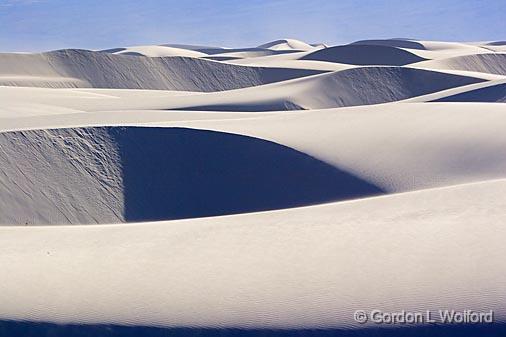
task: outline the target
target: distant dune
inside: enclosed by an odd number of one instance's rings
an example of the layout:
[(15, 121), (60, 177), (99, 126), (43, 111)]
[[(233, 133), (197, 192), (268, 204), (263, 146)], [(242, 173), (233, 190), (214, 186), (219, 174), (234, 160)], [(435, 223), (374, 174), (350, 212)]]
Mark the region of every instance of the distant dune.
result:
[(154, 57), (167, 57), (171, 56), (192, 57), (200, 57), (208, 55), (201, 52), (180, 48), (165, 46), (132, 46), (134, 47), (118, 48), (106, 50), (102, 50), (101, 52), (116, 54), (131, 55), (143, 56)]
[(450, 69), (470, 71), (496, 74), (501, 75), (506, 75), (506, 54), (498, 53), (492, 54), (484, 54), (460, 56), (434, 61), (427, 61), (420, 64), (427, 68), (446, 69)]
[(304, 56), (300, 59), (307, 60), (311, 60), (342, 63), (357, 65), (385, 65), (400, 66), (422, 61), (425, 59), (407, 51), (387, 45), (374, 44), (374, 45), (351, 44), (344, 46), (339, 46), (321, 49)]
[[(404, 67), (359, 67), (351, 69), (307, 77), (290, 81), (286, 81), (266, 86), (250, 88), (223, 93), (219, 93), (197, 97), (185, 97), (175, 98), (172, 103), (168, 103), (167, 108), (178, 109), (208, 111), (268, 111), (316, 109), (362, 105), (383, 103), (396, 101), (461, 86), (482, 82), (482, 79), (434, 71)], [(197, 104), (193, 106), (186, 102)], [(381, 87), (376, 84), (382, 82)]]
[(274, 41), (258, 46), (258, 48), (266, 48), (274, 50), (294, 50), (307, 51), (316, 49), (317, 47), (295, 39), (280, 39), (282, 40), (278, 40)]
[[(112, 54), (82, 50), (61, 50), (42, 54), (21, 55), (9, 54), (0, 54), (0, 84), (7, 85), (49, 87), (84, 87), (107, 88), (138, 89), (180, 90), (191, 91), (219, 91), (259, 85), (315, 74), (320, 71), (297, 69), (250, 67), (233, 65), (194, 58), (178, 57), (155, 58), (139, 56)], [(45, 80), (44, 76), (50, 76), (52, 81)], [(59, 81), (53, 79), (61, 76)]]
[(365, 40), (357, 41), (350, 44), (353, 45), (370, 45), (385, 46), (402, 48), (415, 49), (425, 50), (427, 48), (423, 44), (417, 41), (404, 39), (386, 39), (382, 40)]

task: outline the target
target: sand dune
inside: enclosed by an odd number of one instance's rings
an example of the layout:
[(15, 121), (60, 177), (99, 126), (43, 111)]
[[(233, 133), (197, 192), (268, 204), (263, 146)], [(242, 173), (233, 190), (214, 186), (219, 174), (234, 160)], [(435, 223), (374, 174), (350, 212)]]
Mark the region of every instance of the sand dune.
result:
[[(300, 69), (307, 69), (325, 71), (335, 71), (348, 69), (356, 67), (352, 65), (330, 62), (306, 60), (300, 60), (280, 58), (281, 54), (278, 55), (263, 57), (262, 56), (245, 58), (240, 58), (232, 57), (223, 60), (228, 62), (226, 63), (249, 66), (276, 67)], [(220, 56), (214, 57), (205, 57), (211, 59), (218, 59)], [(283, 55), (292, 55), (291, 53)]]
[(498, 53), (492, 54), (482, 54), (459, 56), (446, 59), (422, 62), (416, 65), (417, 66), (434, 69), (448, 69), (463, 70), (496, 74), (502, 75), (506, 75), (506, 54)]
[(180, 48), (171, 47), (167, 46), (146, 46), (137, 46), (122, 48), (118, 48), (101, 51), (115, 54), (136, 55), (152, 57), (166, 57), (170, 56), (193, 57), (199, 57), (206, 56), (206, 54), (197, 51)]
[[(186, 45), (172, 44), (162, 45), (162, 47), (169, 47), (175, 50), (185, 50), (194, 53), (196, 52), (204, 55), (197, 56), (196, 54), (190, 55), (188, 56), (196, 56), (198, 57), (206, 55), (209, 57), (211, 56), (218, 57), (230, 57), (234, 56), (243, 57), (253, 57), (275, 55), (279, 55), (288, 53), (292, 53), (300, 51), (305, 51), (314, 50), (322, 47), (316, 47), (308, 45), (304, 42), (292, 40), (290, 43), (285, 40), (280, 40), (268, 44), (255, 47), (231, 48), (207, 46), (191, 45)], [(293, 48), (290, 46), (300, 46), (302, 49)], [(143, 48), (149, 47), (148, 45)]]
[(63, 50), (32, 54), (0, 53), (0, 264), (3, 277), (0, 283), (0, 334), (69, 336), (73, 332), (110, 335), (128, 330), (129, 335), (149, 335), (158, 326), (157, 335), (316, 336), (344, 333), (350, 336), (433, 336), (434, 329), (451, 329), (451, 335), (469, 335), (469, 326), (439, 325), (379, 326), (369, 323), (361, 325), (353, 320), (354, 310), (419, 311), (446, 309), (483, 311), (494, 310), (495, 324), (485, 326), (478, 336), (501, 335), (506, 328), (505, 212), (506, 174), (506, 59), (501, 42), (447, 42), (405, 39), (365, 40), (341, 46), (315, 45), (284, 38), (255, 47), (234, 48), (173, 44), (116, 48), (99, 51)]
[(209, 50), (219, 50), (223, 51), (229, 48), (222, 47), (203, 45), (183, 44), (174, 44), (170, 43), (172, 44), (162, 44), (162, 46), (165, 46), (175, 48), (190, 50), (196, 51)]
[[(214, 91), (227, 90), (270, 83), (318, 73), (320, 71), (312, 70), (276, 68), (245, 67), (192, 58), (177, 57), (159, 58), (119, 55), (81, 50), (62, 50), (41, 54), (34, 54), (18, 56), (11, 54), (0, 54), (0, 84), (5, 85), (13, 83), (9, 79), (14, 75), (24, 78), (24, 82), (15, 82), (24, 86), (29, 85), (59, 87), (65, 86), (76, 87), (180, 90), (195, 91)], [(63, 77), (62, 81), (49, 82), (43, 79), (42, 82), (37, 82), (33, 75), (38, 79), (46, 75)], [(7, 80), (3, 82), (2, 75), (7, 75)]]
[[(85, 100), (64, 99), (52, 100), (44, 97), (54, 97), (54, 91), (38, 89), (33, 90), (25, 101), (33, 103), (30, 109), (36, 104), (51, 104), (76, 109), (92, 110), (101, 109), (115, 110), (121, 107), (125, 109), (179, 109), (235, 111), (267, 111), (328, 108), (390, 102), (441, 91), (446, 89), (464, 86), (485, 81), (481, 78), (405, 67), (357, 67), (341, 71), (331, 72), (249, 88), (204, 94), (182, 92), (176, 95), (163, 91), (148, 94), (154, 98), (143, 97), (144, 101), (140, 102), (134, 96), (126, 102), (115, 99), (117, 94), (121, 95), (121, 91), (104, 91), (104, 94), (113, 93), (110, 100), (96, 97)], [(11, 107), (18, 106), (25, 89), (14, 91), (5, 87), (0, 93)], [(377, 85), (378, 81), (383, 81), (382, 87)]]
[(506, 178), (506, 135), (501, 131), (506, 124), (503, 104), (414, 103), (404, 104), (395, 103), (366, 107), (357, 107), (268, 115), (255, 119), (240, 120), (224, 119), (220, 121), (201, 120), (160, 123), (155, 121), (149, 124), (164, 126), (175, 125), (244, 134), (283, 144), (344, 170), (389, 192), (400, 192), (496, 179)]
[(58, 70), (46, 59), (44, 54), (30, 54), (0, 53), (0, 85), (52, 87), (60, 88), (65, 87), (84, 87), (89, 86), (84, 80), (72, 77)]
[(384, 39), (382, 40), (365, 40), (357, 41), (350, 44), (353, 45), (372, 45), (385, 46), (402, 48), (413, 49), (419, 49), (424, 50), (427, 48), (423, 44), (414, 40), (398, 39)]
[[(265, 111), (315, 109), (362, 105), (383, 103), (395, 101), (483, 81), (482, 79), (432, 71), (403, 67), (362, 67), (355, 68), (257, 87), (197, 97), (185, 97), (175, 98), (172, 104), (168, 103), (167, 108), (176, 109), (220, 111)], [(376, 85), (381, 81), (382, 86)]]
[(355, 45), (351, 44), (352, 45), (339, 46), (327, 48), (315, 51), (302, 57), (301, 60), (311, 60), (333, 62), (357, 65), (394, 65), (399, 66), (413, 63), (423, 61), (424, 59), (405, 50), (389, 46), (376, 44), (377, 45), (363, 45), (359, 44)]
[[(424, 95), (415, 97), (400, 101), (400, 102), (404, 103), (419, 102), (431, 102), (446, 98), (452, 96), (463, 94), (467, 92), (472, 92), (476, 90), (483, 89), (490, 87), (499, 86), (506, 82), (506, 77), (497, 75), (492, 75), (497, 77), (482, 82), (461, 86), (448, 89)], [(494, 95), (487, 95), (481, 96), (477, 95), (473, 95), (475, 102), (494, 102)], [(474, 72), (464, 72), (470, 74), (479, 74)], [(491, 91), (495, 91), (492, 88)]]
[(79, 128), (73, 129), (39, 130), (0, 134), (0, 145), (7, 150), (0, 157), (3, 164), (0, 171), (3, 189), (0, 193), (0, 223), (43, 224), (101, 223), (187, 218), (275, 209), (353, 198), (381, 193), (380, 189), (336, 168), (287, 147), (255, 138), (207, 131), (167, 128)]
[[(13, 130), (100, 125), (144, 125), (166, 127), (184, 127), (240, 134), (263, 139), (287, 146), (343, 170), (388, 192), (398, 192), (494, 179), (506, 177), (506, 166), (505, 157), (506, 139), (501, 131), (506, 122), (502, 104), (410, 103), (400, 103), (322, 110), (270, 113), (234, 113), (138, 110), (128, 111), (120, 106), (132, 102), (140, 102), (148, 105), (161, 97), (153, 95), (149, 92), (127, 95), (123, 97), (102, 98), (80, 97), (78, 92), (70, 93), (68, 101), (81, 106), (87, 102), (89, 109), (95, 112), (42, 115), (23, 118), (3, 119), (1, 130)], [(120, 111), (110, 111), (114, 101), (120, 107)], [(22, 88), (8, 88), (13, 92)], [(167, 95), (166, 100), (176, 99)], [(46, 91), (51, 89), (37, 89)]]
[(504, 305), (506, 286), (502, 281), (506, 272), (503, 261), (505, 232), (504, 217), (506, 182), (502, 180), (355, 201), (279, 211), (223, 217), (119, 226), (76, 226), (33, 228), (0, 228), (0, 247), (6, 254), (0, 254), (0, 263), (6, 276), (0, 284), (0, 316), (5, 319), (70, 323), (110, 323), (147, 326), (239, 328), (365, 328), (352, 320), (354, 310), (414, 311), (444, 308), (494, 310), (496, 322), (504, 322), (506, 315)]
[(276, 50), (256, 48), (247, 48), (243, 49), (237, 49), (231, 50), (226, 52), (214, 53), (205, 58), (212, 58), (216, 59), (221, 58), (240, 59), (247, 58), (245, 59), (267, 56), (277, 55), (281, 55), (296, 52), (291, 50)]
[(506, 41), (492, 41), (494, 42), (489, 42), (484, 45), (480, 44), (481, 47), (489, 50), (492, 51), (505, 53), (506, 51)]
[(122, 220), (123, 208), (123, 198), (121, 192), (121, 173), (118, 165), (119, 155), (109, 134), (100, 130), (93, 132), (86, 130), (73, 129), (54, 132), (43, 130), (38, 132), (0, 133), (0, 146), (3, 150), (0, 154), (2, 165), (0, 169), (0, 183), (2, 187), (0, 194), (0, 224), (16, 223), (26, 225), (39, 224), (86, 223), (114, 223)]
[(265, 48), (275, 50), (293, 50), (308, 51), (316, 49), (318, 47), (311, 45), (299, 40), (293, 39), (282, 39), (263, 44), (257, 47), (260, 48)]
[(501, 46), (506, 45), (506, 41), (495, 41), (487, 43), (487, 45), (497, 46)]
[(500, 84), (495, 84), (485, 87), (467, 91), (437, 99), (436, 102), (499, 102), (506, 103), (506, 83), (502, 83)]

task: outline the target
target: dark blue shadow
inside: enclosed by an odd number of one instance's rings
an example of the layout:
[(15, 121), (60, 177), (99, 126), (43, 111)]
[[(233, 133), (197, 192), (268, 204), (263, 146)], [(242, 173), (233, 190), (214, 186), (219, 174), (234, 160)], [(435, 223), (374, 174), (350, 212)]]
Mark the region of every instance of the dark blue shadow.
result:
[(405, 50), (389, 46), (379, 45), (372, 45), (350, 44), (351, 45), (338, 46), (321, 49), (306, 55), (300, 59), (307, 60), (311, 60), (342, 63), (356, 65), (383, 65), (400, 66), (418, 62), (425, 60), (425, 59)]
[(499, 103), (502, 102), (506, 102), (506, 83), (502, 83), (504, 84), (500, 84), (477, 89), (449, 96), (434, 100), (431, 102), (495, 102)]
[(244, 103), (213, 105), (190, 106), (186, 107), (179, 107), (176, 109), (167, 109), (170, 110), (176, 110), (199, 111), (220, 111), (243, 112), (256, 112), (279, 111), (285, 111), (302, 110), (306, 110), (299, 105), (288, 100), (284, 101), (274, 102), (264, 102)]
[(126, 221), (134, 221), (191, 218), (286, 208), (362, 197), (383, 193), (381, 189), (348, 173), (291, 148), (268, 141), (245, 136), (211, 131), (180, 128), (121, 127), (110, 127), (109, 131), (119, 147), (122, 164)]
[(330, 330), (306, 329), (284, 330), (250, 329), (218, 329), (196, 328), (161, 328), (141, 326), (97, 325), (59, 325), (50, 323), (7, 321), (0, 321), (0, 337), (136, 337), (242, 337), (329, 337), (333, 336), (346, 337), (444, 337), (452, 336), (463, 337), (506, 337), (506, 324), (478, 325), (428, 326), (416, 327), (388, 328), (372, 328), (352, 330), (328, 329)]

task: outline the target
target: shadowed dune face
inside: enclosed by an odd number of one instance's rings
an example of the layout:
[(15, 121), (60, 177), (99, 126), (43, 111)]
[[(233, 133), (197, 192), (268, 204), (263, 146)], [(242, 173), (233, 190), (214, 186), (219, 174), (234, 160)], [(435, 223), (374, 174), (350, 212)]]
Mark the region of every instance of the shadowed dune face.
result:
[(351, 43), (350, 45), (371, 45), (388, 46), (393, 47), (413, 49), (422, 50), (426, 50), (425, 46), (418, 42), (409, 40), (397, 39), (386, 39), (382, 40), (362, 40)]
[(473, 90), (449, 96), (434, 100), (433, 102), (498, 102), (506, 103), (506, 83), (504, 83)]
[(383, 65), (400, 66), (422, 61), (426, 60), (425, 59), (404, 50), (389, 46), (379, 45), (351, 45), (339, 46), (322, 49), (301, 57), (302, 60), (309, 60), (333, 62), (357, 65)]
[(497, 46), (501, 46), (506, 45), (506, 41), (495, 41), (493, 42), (487, 43), (487, 45)]
[(271, 101), (252, 103), (224, 104), (208, 105), (204, 105), (192, 107), (185, 107), (184, 110), (191, 111), (200, 111), (241, 112), (257, 112), (280, 111), (287, 111), (306, 110), (303, 107), (288, 100), (282, 99)]
[(218, 132), (177, 128), (168, 129), (158, 128), (114, 128), (109, 131), (118, 145), (122, 163), (125, 205), (125, 220), (130, 221), (173, 219), (228, 214), (291, 207), (336, 200), (340, 200), (381, 193), (380, 189), (349, 174), (293, 149), (261, 139)]
[(235, 60), (240, 59), (240, 57), (226, 56), (206, 56), (208, 57), (203, 57), (203, 59), (218, 61), (224, 61)]
[[(382, 193), (380, 189), (347, 173), (307, 155), (276, 143), (250, 137), (224, 133), (180, 128), (108, 127), (61, 129), (12, 132), (0, 134), (0, 144), (10, 152), (1, 152), (0, 191), (0, 223), (25, 223), (35, 224), (68, 223), (97, 223), (173, 219), (229, 214), (283, 208), (354, 198)], [(16, 192), (21, 187), (25, 193)]]

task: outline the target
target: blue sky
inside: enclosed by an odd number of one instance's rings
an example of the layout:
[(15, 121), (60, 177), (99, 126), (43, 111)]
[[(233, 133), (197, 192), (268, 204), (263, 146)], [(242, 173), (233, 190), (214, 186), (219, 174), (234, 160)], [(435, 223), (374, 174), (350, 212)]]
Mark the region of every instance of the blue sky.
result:
[(506, 40), (506, 0), (431, 0), (421, 1), (399, 0), (384, 1), (316, 0), (219, 0), (213, 1), (181, 0), (0, 0), (0, 51), (36, 51), (69, 48), (99, 49), (144, 44), (178, 43), (216, 45), (232, 47), (253, 46), (280, 38), (295, 38), (310, 42), (324, 42), (330, 44), (340, 44), (362, 39), (400, 37), (455, 41)]

